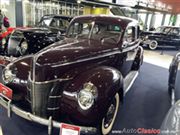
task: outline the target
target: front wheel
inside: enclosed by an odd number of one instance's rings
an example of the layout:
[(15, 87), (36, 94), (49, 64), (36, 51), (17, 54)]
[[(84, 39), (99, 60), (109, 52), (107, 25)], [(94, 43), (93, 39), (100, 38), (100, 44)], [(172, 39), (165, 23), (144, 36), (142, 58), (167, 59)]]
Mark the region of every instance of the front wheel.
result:
[(149, 47), (151, 50), (155, 50), (156, 49), (158, 45), (157, 41), (153, 40), (149, 43)]
[(115, 121), (115, 119), (117, 115), (118, 110), (120, 101), (120, 98), (118, 93), (117, 92), (113, 99), (111, 105), (109, 107), (107, 112), (105, 116), (102, 120), (101, 129), (102, 134), (105, 135), (109, 134), (112, 129), (113, 125)]

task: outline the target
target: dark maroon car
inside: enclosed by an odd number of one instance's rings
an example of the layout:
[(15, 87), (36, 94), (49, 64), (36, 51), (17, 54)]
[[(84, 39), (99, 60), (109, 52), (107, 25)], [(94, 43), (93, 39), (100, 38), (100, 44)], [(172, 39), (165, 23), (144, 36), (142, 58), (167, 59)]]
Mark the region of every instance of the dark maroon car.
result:
[(48, 125), (49, 133), (50, 135), (52, 127), (62, 128), (61, 122), (80, 126), (82, 133), (96, 133), (100, 131), (103, 134), (109, 134), (115, 121), (119, 106), (123, 101), (124, 96), (130, 88), (138, 74), (138, 70), (142, 64), (143, 58), (143, 49), (139, 45), (139, 27), (137, 21), (125, 17), (107, 16), (81, 16), (73, 19), (66, 33), (66, 38), (47, 47), (34, 55), (25, 56), (9, 62), (5, 59), (1, 59), (0, 63), (4, 63), (2, 74), (2, 83), (0, 86), (0, 104), (8, 109), (8, 114), (10, 117), (10, 112), (14, 112), (21, 117), (44, 125)]

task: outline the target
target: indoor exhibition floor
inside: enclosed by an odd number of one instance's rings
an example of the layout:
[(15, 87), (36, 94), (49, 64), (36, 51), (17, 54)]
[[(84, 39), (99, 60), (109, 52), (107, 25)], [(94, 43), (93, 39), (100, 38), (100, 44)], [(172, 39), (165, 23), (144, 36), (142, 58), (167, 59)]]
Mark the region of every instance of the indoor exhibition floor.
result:
[[(170, 107), (170, 99), (168, 93), (168, 71), (169, 65), (173, 57), (178, 51), (172, 50), (164, 50), (163, 52), (160, 50), (153, 51), (145, 50), (144, 53), (144, 62), (140, 70), (139, 75), (132, 87), (125, 97), (124, 104), (120, 106), (117, 118), (114, 125), (111, 135), (114, 135), (118, 131), (136, 129), (140, 128), (149, 129), (159, 129), (162, 122), (168, 111)], [(43, 126), (33, 123), (27, 121), (13, 114), (12, 120), (8, 118), (5, 110), (0, 106), (0, 124), (3, 131), (3, 135), (47, 135), (47, 127)], [(53, 135), (58, 135), (59, 131), (55, 129)]]

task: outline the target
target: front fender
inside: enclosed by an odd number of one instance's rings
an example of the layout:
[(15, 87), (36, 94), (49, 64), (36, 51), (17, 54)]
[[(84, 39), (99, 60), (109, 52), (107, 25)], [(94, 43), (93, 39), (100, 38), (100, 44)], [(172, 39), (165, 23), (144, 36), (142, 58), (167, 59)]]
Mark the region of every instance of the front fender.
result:
[[(93, 125), (99, 123), (100, 121), (104, 116), (110, 104), (110, 102), (116, 93), (119, 92), (121, 96), (122, 94), (123, 96), (123, 78), (120, 72), (114, 68), (108, 67), (102, 66), (104, 67), (98, 67), (82, 73), (77, 77), (66, 87), (62, 97), (61, 106), (63, 113), (67, 113), (73, 120), (85, 125)], [(76, 94), (78, 95), (79, 91), (83, 89), (83, 84), (90, 82), (94, 84), (97, 89), (97, 95), (94, 102), (93, 106), (90, 109), (86, 110), (81, 109), (81, 108), (78, 104), (78, 100)]]

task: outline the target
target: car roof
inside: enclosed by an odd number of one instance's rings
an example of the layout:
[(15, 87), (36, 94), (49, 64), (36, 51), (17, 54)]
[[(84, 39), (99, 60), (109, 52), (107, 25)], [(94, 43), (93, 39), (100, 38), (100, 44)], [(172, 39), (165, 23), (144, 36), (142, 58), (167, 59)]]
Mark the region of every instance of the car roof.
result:
[(72, 18), (70, 19), (74, 18), (71, 16), (63, 15), (51, 14), (47, 14), (42, 17), (43, 18), (51, 18), (49, 17), (56, 18)]
[(180, 27), (176, 26), (160, 26), (158, 27), (170, 28), (180, 28)]
[(74, 18), (74, 20), (79, 21), (80, 21), (80, 22), (84, 20), (84, 21), (86, 20), (90, 20), (97, 21), (106, 22), (111, 24), (112, 23), (118, 24), (122, 26), (126, 26), (130, 23), (133, 23), (138, 24), (138, 21), (134, 19), (122, 16), (106, 15), (80, 15), (82, 16), (78, 16)]

